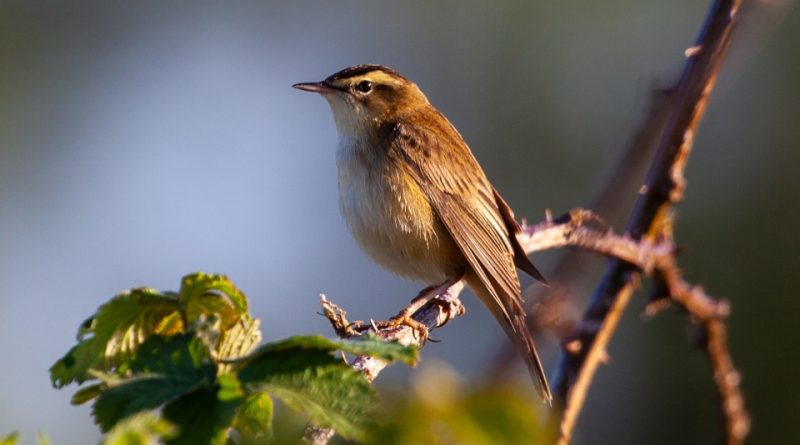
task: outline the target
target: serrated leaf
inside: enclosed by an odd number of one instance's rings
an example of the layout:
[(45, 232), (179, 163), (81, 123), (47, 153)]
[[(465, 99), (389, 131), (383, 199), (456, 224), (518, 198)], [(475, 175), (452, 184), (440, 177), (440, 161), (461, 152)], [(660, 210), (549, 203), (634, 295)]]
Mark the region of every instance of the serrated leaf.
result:
[[(235, 321), (239, 315), (246, 313), (248, 305), (246, 296), (224, 275), (199, 272), (184, 276), (179, 294), (179, 300), (187, 309), (187, 313), (191, 312), (191, 315), (196, 316), (201, 313), (211, 314), (220, 313), (224, 318), (225, 313), (217, 312), (223, 309), (227, 310), (223, 303), (232, 307)], [(226, 327), (233, 323), (229, 319)]]
[(104, 348), (101, 342), (91, 339), (82, 342), (72, 348), (60, 359), (53, 364), (49, 370), (52, 384), (55, 388), (60, 388), (70, 383), (75, 382), (82, 383), (91, 378), (89, 371), (92, 367), (97, 368), (106, 369), (105, 360), (103, 353)]
[(235, 375), (228, 373), (218, 376), (218, 386), (219, 384), (218, 399), (224, 402), (242, 398), (246, 395), (238, 379)]
[(191, 323), (197, 320), (202, 316), (207, 315), (214, 315), (218, 316), (221, 322), (221, 329), (225, 330), (234, 324), (238, 319), (240, 315), (228, 298), (222, 294), (206, 293), (189, 299), (185, 306), (186, 319)]
[(215, 378), (216, 368), (209, 359), (208, 352), (204, 345), (190, 334), (185, 334), (180, 336), (166, 337), (152, 337), (141, 345), (131, 363), (131, 370), (135, 373), (135, 377), (119, 381), (111, 379), (105, 383), (111, 386), (99, 396), (93, 407), (94, 418), (103, 431), (108, 431), (120, 420), (143, 411), (154, 409), (202, 386), (212, 384)]
[(416, 347), (403, 346), (395, 342), (387, 342), (376, 337), (372, 336), (349, 340), (332, 340), (321, 336), (313, 335), (311, 336), (293, 336), (281, 341), (268, 343), (258, 348), (247, 360), (264, 354), (292, 349), (326, 351), (330, 352), (339, 351), (349, 352), (355, 355), (369, 355), (385, 361), (400, 361), (410, 364), (415, 363), (418, 357), (418, 351)]
[(269, 395), (264, 392), (260, 392), (249, 395), (243, 403), (238, 408), (232, 423), (233, 428), (238, 432), (242, 439), (242, 444), (259, 444), (264, 443), (273, 437), (272, 430), (273, 402)]
[(18, 440), (19, 434), (18, 432), (13, 432), (2, 438), (0, 438), (0, 445), (16, 445)]
[(192, 333), (167, 337), (155, 336), (150, 338), (138, 348), (129, 363), (131, 372), (137, 373), (181, 375), (195, 376), (201, 378), (213, 376), (215, 372), (215, 366), (211, 360), (211, 356), (205, 344)]
[(92, 400), (97, 397), (107, 388), (106, 385), (101, 383), (88, 386), (80, 389), (72, 396), (71, 400), (71, 404), (76, 405), (80, 405)]
[(221, 401), (217, 394), (218, 388), (203, 386), (167, 404), (162, 411), (163, 416), (179, 428), (179, 434), (165, 443), (169, 445), (225, 445), (227, 431), (242, 399), (236, 399), (229, 401)]
[[(280, 347), (274, 347), (270, 350), (260, 352), (239, 369), (239, 379), (250, 393), (264, 391), (284, 401), (288, 406), (306, 413), (316, 425), (334, 427), (342, 437), (360, 440), (365, 440), (367, 430), (372, 423), (372, 415), (374, 408), (374, 397), (372, 388), (361, 374), (330, 354), (330, 344), (313, 340), (299, 342), (296, 338), (289, 343), (296, 343), (292, 348), (282, 342)], [(311, 344), (322, 345), (321, 349), (310, 347)]]
[(172, 323), (164, 324), (165, 319), (172, 320), (180, 308), (173, 294), (165, 294), (153, 289), (145, 288), (139, 288), (118, 295), (108, 303), (100, 307), (93, 325), (94, 338), (102, 341), (105, 345), (105, 356), (114, 357), (120, 354), (128, 354), (152, 335), (170, 335), (183, 332), (184, 325), (176, 326)]
[(74, 347), (50, 368), (51, 380), (54, 386), (62, 387), (74, 381), (81, 383), (91, 378), (88, 370), (93, 369), (108, 373), (130, 355), (134, 349), (153, 334), (170, 335), (181, 332), (184, 328), (183, 324), (175, 314), (179, 314), (180, 306), (175, 295), (163, 294), (150, 288), (140, 288), (121, 293), (99, 308), (95, 316), (84, 322), (79, 331), (79, 344)]
[[(222, 337), (219, 343), (218, 350), (218, 355), (221, 360), (227, 360), (239, 358), (244, 356), (251, 352), (256, 345), (261, 341), (261, 333), (259, 329), (260, 321), (256, 319), (252, 319), (248, 314), (244, 314), (238, 322), (222, 333)], [(227, 368), (227, 364), (222, 367)]]
[(116, 425), (102, 440), (102, 445), (157, 445), (163, 440), (173, 437), (177, 434), (177, 429), (167, 421), (159, 418), (151, 412), (146, 412), (129, 418)]
[(403, 346), (396, 342), (388, 342), (371, 334), (353, 339), (336, 341), (340, 350), (356, 355), (368, 355), (387, 362), (400, 361), (408, 365), (413, 365), (417, 362), (419, 350), (415, 347), (411, 346)]

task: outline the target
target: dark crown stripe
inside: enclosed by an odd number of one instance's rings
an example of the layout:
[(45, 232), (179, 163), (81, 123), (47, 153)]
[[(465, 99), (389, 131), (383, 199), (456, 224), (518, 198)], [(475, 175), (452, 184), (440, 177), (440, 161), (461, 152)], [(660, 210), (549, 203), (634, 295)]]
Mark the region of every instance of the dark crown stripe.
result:
[(388, 74), (402, 78), (405, 78), (397, 72), (383, 65), (371, 64), (363, 64), (361, 65), (357, 65), (346, 68), (328, 77), (325, 81), (341, 80), (365, 74), (374, 71), (382, 71)]

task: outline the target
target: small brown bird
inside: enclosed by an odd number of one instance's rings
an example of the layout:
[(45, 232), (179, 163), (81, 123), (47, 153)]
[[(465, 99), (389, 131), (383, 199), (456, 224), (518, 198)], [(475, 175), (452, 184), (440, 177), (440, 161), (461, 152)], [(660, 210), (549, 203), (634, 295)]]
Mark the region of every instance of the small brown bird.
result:
[(546, 281), (527, 257), (515, 235), (521, 230), (509, 206), (494, 189), (458, 131), (428, 100), (416, 84), (389, 68), (378, 65), (359, 65), (344, 69), (319, 82), (295, 84), (295, 88), (321, 94), (330, 104), (340, 139), (336, 154), (341, 212), (361, 248), (381, 266), (401, 276), (447, 287), (463, 279), (490, 311), (521, 350), (542, 397), (551, 401), (551, 393), (531, 335), (526, 325), (521, 289), (514, 265), (541, 281)]

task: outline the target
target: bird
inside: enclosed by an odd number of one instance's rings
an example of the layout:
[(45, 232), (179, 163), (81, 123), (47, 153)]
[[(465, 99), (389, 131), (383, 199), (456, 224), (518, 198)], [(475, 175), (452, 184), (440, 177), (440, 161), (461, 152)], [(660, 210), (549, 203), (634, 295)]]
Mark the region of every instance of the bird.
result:
[[(362, 64), (343, 69), (318, 82), (297, 83), (292, 87), (321, 95), (329, 103), (339, 138), (336, 153), (340, 212), (359, 246), (377, 264), (399, 276), (424, 282), (439, 290), (463, 280), (499, 323), (523, 356), (539, 393), (546, 402), (553, 398), (531, 333), (527, 327), (517, 267), (546, 285), (546, 280), (527, 256), (516, 236), (521, 230), (512, 210), (492, 185), (460, 133), (438, 109), (434, 107), (416, 84), (390, 67), (374, 64)], [(409, 313), (401, 313), (393, 320), (414, 326)]]

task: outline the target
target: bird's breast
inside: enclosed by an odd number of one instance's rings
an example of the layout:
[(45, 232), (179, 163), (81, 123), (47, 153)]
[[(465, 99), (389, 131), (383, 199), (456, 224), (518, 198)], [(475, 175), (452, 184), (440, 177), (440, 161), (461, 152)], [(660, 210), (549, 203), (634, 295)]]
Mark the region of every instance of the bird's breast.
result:
[(362, 146), (348, 138), (342, 138), (337, 149), (337, 163), (340, 210), (360, 247), (381, 266), (399, 275), (433, 284), (442, 281), (459, 266), (459, 255), (456, 247), (421, 188), (403, 165), (394, 164), (395, 160)]

